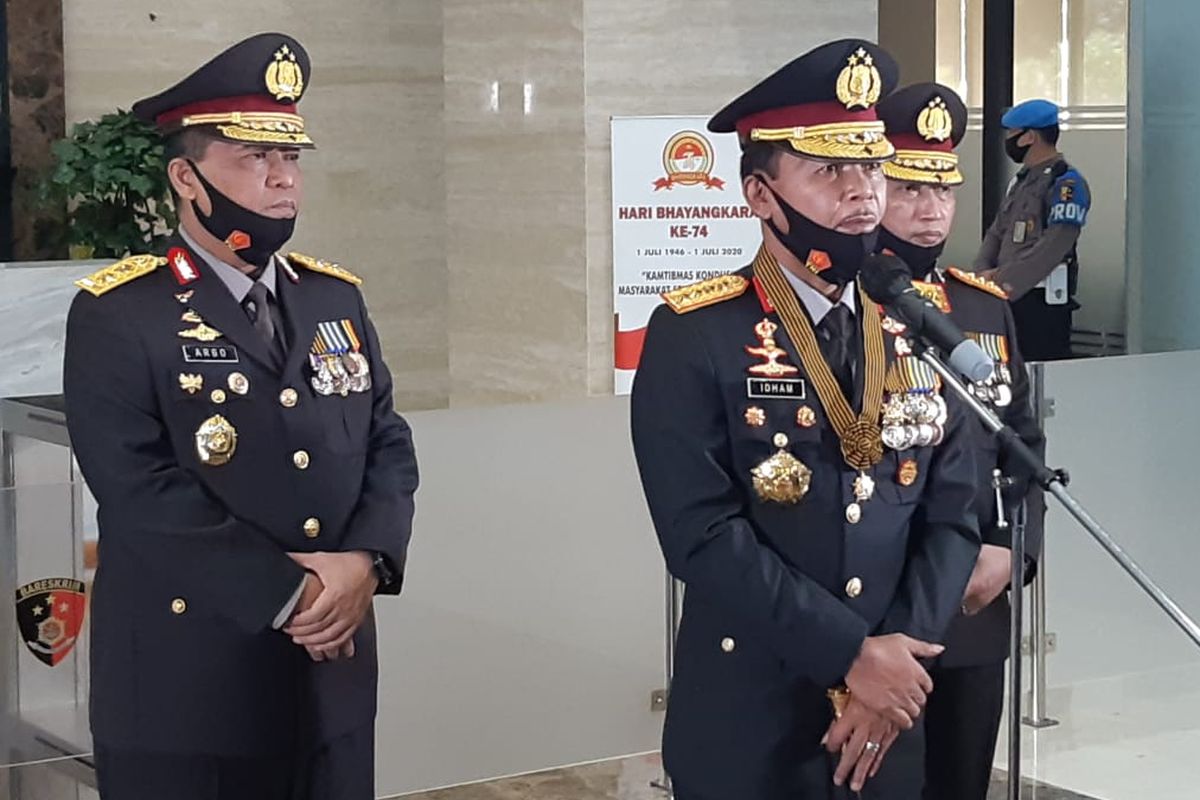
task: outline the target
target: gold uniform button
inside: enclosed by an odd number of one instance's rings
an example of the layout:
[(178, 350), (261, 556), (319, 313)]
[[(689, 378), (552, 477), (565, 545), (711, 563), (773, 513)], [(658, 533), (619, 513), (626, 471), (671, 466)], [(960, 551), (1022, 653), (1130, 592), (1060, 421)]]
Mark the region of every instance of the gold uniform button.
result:
[(304, 470), (307, 469), (310, 463), (310, 457), (307, 451), (303, 450), (297, 450), (293, 455), (293, 462), (295, 467), (300, 470)]
[(862, 509), (859, 503), (855, 502), (848, 505), (845, 513), (847, 522), (852, 525), (857, 524), (860, 522), (862, 515)]
[(721, 642), (721, 648), (724, 653), (732, 653), (736, 647), (736, 641), (731, 637), (724, 637)]
[(292, 408), (296, 406), (299, 398), (296, 390), (292, 388), (286, 388), (279, 394), (279, 401), (282, 406), (286, 408)]
[(321, 528), (320, 521), (316, 518), (308, 518), (303, 525), (303, 530), (306, 537), (311, 539), (319, 536)]
[(846, 583), (845, 590), (846, 595), (852, 599), (857, 598), (862, 594), (863, 588), (863, 583), (861, 579), (857, 577), (853, 577)]
[(213, 390), (210, 396), (211, 401), (215, 404), (223, 404), (226, 400), (226, 394), (224, 390), (218, 388)]
[(171, 612), (177, 615), (181, 615), (185, 613), (187, 609), (187, 604), (185, 600), (181, 598), (176, 598), (171, 603)]

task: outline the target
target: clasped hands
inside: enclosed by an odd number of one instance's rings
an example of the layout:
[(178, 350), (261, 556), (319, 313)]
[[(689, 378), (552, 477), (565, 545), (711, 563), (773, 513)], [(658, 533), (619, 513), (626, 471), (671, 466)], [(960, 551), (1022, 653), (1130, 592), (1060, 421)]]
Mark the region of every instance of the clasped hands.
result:
[(845, 680), (851, 698), (839, 717), (834, 720), (822, 741), (829, 753), (841, 753), (833, 782), (840, 787), (849, 779), (852, 791), (861, 791), (867, 780), (877, 775), (887, 753), (902, 731), (911, 729), (921, 714), (934, 683), (918, 659), (935, 657), (945, 650), (942, 646), (923, 642), (899, 633), (866, 638)]
[(340, 552), (288, 553), (290, 557), (308, 572), (300, 597), (292, 616), (282, 630), (297, 644), (304, 647), (313, 661), (320, 662), (354, 657), (355, 652), (353, 635), (365, 619), (372, 602), (378, 581), (371, 556), (363, 551)]

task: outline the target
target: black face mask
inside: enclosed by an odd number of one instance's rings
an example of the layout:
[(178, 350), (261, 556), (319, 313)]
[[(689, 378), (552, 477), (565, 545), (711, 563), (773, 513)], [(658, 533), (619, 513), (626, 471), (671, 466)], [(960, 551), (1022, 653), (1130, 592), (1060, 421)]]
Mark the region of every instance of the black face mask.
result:
[(1020, 145), (1016, 142), (1028, 131), (1024, 129), (1022, 132), (1005, 140), (1005, 149), (1008, 156), (1011, 160), (1019, 165), (1023, 164), (1028, 153), (1032, 145)]
[(196, 207), (197, 219), (208, 232), (228, 246), (236, 255), (247, 263), (262, 268), (266, 266), (270, 258), (292, 237), (296, 222), (296, 217), (276, 219), (258, 214), (236, 203), (223, 194), (208, 181), (193, 162), (189, 162), (208, 194), (212, 207), (211, 215), (206, 216)]
[(867, 255), (874, 252), (878, 230), (865, 234), (846, 234), (821, 226), (799, 213), (763, 180), (763, 184), (774, 196), (788, 223), (788, 230), (785, 235), (770, 218), (764, 221), (783, 245), (800, 261), (807, 264), (812, 250), (822, 251), (829, 256), (831, 266), (814, 274), (836, 286), (843, 286), (856, 278)]
[(924, 280), (933, 269), (945, 246), (945, 242), (929, 247), (921, 246), (902, 240), (884, 227), (880, 227), (878, 241), (879, 249), (889, 249), (904, 262), (915, 280)]

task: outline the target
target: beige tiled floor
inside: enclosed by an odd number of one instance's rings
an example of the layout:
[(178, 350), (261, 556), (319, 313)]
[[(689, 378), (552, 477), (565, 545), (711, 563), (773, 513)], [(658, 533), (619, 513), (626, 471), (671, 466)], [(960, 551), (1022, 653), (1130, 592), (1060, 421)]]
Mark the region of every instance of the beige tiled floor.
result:
[[(650, 785), (661, 774), (657, 756), (639, 756), (627, 759), (604, 762), (407, 796), (404, 800), (666, 800), (666, 794)], [(1092, 800), (1072, 793), (1044, 786), (1026, 785), (1021, 793), (1024, 800)], [(1002, 773), (997, 773), (988, 800), (1003, 800), (1006, 796)]]

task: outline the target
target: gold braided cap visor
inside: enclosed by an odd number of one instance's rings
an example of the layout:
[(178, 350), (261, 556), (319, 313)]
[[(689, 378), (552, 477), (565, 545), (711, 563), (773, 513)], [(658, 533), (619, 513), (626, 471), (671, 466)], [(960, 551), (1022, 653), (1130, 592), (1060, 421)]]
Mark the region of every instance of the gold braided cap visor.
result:
[(770, 142), (788, 142), (795, 152), (815, 158), (843, 161), (885, 161), (891, 159), (895, 152), (894, 145), (886, 138), (884, 122), (879, 121), (859, 121), (772, 129), (762, 128), (751, 128), (749, 135), (750, 141)]
[(887, 178), (903, 182), (953, 186), (961, 185), (965, 180), (959, 168), (959, 160), (957, 154), (940, 151), (896, 150), (894, 159), (883, 165), (883, 172)]
[(179, 124), (180, 129), (196, 126), (213, 126), (225, 138), (243, 143), (303, 147), (314, 147), (314, 142), (305, 132), (304, 118), (297, 114), (277, 112), (223, 112), (190, 115), (183, 117)]

